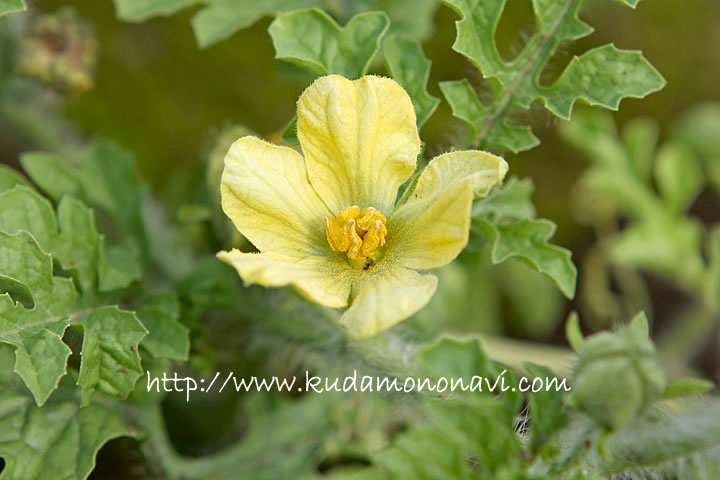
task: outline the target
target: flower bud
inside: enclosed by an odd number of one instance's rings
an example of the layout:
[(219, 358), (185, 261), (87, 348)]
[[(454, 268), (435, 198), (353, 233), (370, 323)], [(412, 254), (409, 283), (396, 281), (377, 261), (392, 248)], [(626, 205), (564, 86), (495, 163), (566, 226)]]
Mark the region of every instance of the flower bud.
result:
[(19, 72), (59, 88), (75, 91), (85, 91), (92, 88), (94, 72), (97, 56), (97, 45), (91, 26), (80, 18), (72, 8), (64, 8), (55, 13), (40, 15), (34, 18), (29, 30), (21, 39), (17, 68)]
[(630, 325), (616, 332), (602, 332), (588, 338), (577, 348), (578, 362), (574, 371), (573, 390), (569, 401), (572, 406), (586, 414), (603, 426), (615, 429), (625, 426), (640, 415), (655, 401), (661, 397), (665, 389), (666, 381), (653, 345), (647, 334), (647, 321), (644, 314), (639, 314)]

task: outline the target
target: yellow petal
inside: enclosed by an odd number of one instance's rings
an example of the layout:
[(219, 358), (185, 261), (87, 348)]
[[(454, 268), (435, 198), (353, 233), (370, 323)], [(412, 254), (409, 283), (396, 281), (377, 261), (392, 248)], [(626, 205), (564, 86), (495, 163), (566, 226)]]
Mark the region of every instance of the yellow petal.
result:
[(388, 221), (388, 249), (399, 262), (409, 268), (420, 269), (436, 268), (445, 265), (454, 259), (467, 244), (473, 198), (486, 195), (492, 186), (502, 181), (507, 171), (507, 163), (501, 158), (481, 151), (464, 151), (445, 154), (433, 159), (422, 173), (415, 189), (406, 203), (397, 209)]
[(348, 335), (357, 339), (365, 338), (376, 335), (385, 330), (408, 318), (427, 304), (437, 287), (437, 278), (429, 273), (424, 275), (401, 266), (396, 265), (378, 270), (377, 274), (362, 275), (357, 277), (357, 282), (353, 287), (355, 297), (351, 305), (340, 318), (340, 323), (345, 329)]
[(270, 251), (292, 256), (300, 256), (323, 253), (329, 249), (325, 235), (324, 217), (330, 213), (308, 181), (305, 164), (302, 156), (293, 149), (274, 145), (253, 137), (244, 137), (234, 142), (225, 158), (225, 166), (222, 177), (221, 188), (223, 210), (231, 219), (239, 231), (244, 235), (261, 251)]
[(487, 152), (479, 151), (458, 151), (441, 155), (432, 159), (422, 173), (408, 202), (421, 202), (456, 183), (461, 181), (470, 180), (476, 197), (484, 197), (492, 187), (502, 181), (508, 169), (506, 161), (502, 158)]
[(278, 287), (292, 285), (305, 297), (317, 303), (334, 308), (346, 307), (351, 288), (350, 276), (343, 273), (341, 264), (328, 257), (311, 256), (300, 259), (273, 253), (244, 253), (234, 249), (228, 252), (224, 251), (218, 253), (217, 257), (235, 268), (244, 281), (246, 285), (257, 284), (269, 287)]
[(357, 205), (361, 208), (374, 207), (386, 215), (391, 212), (399, 186), (409, 178), (415, 168), (420, 145), (412, 102), (401, 86), (391, 79), (371, 76), (352, 81), (336, 75), (322, 77), (304, 91), (298, 102), (298, 135), (306, 161), (310, 181), (334, 215), (347, 206)]

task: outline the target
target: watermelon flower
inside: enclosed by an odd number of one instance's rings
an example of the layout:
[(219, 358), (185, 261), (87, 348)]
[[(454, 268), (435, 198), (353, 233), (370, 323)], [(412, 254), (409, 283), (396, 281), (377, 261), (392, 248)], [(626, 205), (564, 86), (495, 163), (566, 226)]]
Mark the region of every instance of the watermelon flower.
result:
[(368, 75), (354, 81), (335, 75), (318, 78), (300, 97), (297, 108), (297, 131), (303, 155), (291, 148), (278, 146), (248, 135), (234, 142), (227, 153), (221, 182), (222, 208), (238, 229), (260, 252), (247, 253), (236, 250), (218, 252), (218, 257), (234, 267), (246, 283), (274, 287), (291, 285), (308, 299), (328, 307), (345, 309), (338, 321), (351, 338), (371, 337), (408, 318), (427, 304), (437, 287), (437, 277), (424, 271), (444, 266), (453, 260), (467, 244), (473, 199), (487, 194), (488, 190), (503, 179), (508, 167), (504, 159), (482, 151), (460, 151), (443, 154), (431, 160), (408, 195), (397, 201), (398, 190), (414, 173), (420, 145), (412, 101), (400, 85), (391, 79)]

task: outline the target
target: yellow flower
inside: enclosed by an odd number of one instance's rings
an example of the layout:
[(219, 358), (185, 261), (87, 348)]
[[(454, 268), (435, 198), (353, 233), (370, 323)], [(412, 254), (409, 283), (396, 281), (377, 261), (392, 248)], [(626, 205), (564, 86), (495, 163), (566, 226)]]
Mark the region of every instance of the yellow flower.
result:
[(291, 285), (307, 298), (328, 307), (345, 308), (339, 322), (353, 338), (364, 338), (377, 334), (414, 314), (430, 300), (437, 287), (437, 276), (417, 272), (447, 265), (467, 244), (473, 198), (481, 196), (503, 179), (508, 167), (502, 158), (480, 151), (451, 152), (434, 158), (421, 174), (414, 189), (402, 205), (395, 204), (399, 187), (412, 176), (420, 148), (415, 113), (409, 96), (394, 80), (368, 75), (353, 82), (336, 74), (320, 78), (299, 97), (297, 129), (303, 155), (290, 148), (274, 145), (253, 137), (242, 137), (232, 145), (227, 155), (221, 184), (223, 209), (238, 229), (261, 253), (245, 253), (237, 250), (219, 252), (217, 257), (233, 266), (246, 283), (275, 287)]

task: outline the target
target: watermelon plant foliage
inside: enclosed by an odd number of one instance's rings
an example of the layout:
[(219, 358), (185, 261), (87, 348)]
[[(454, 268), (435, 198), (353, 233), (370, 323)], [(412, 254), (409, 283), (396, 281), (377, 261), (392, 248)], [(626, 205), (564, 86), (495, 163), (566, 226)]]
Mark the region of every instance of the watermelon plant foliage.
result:
[[(107, 139), (84, 140), (61, 115), (66, 93), (35, 83), (13, 68), (22, 31), (21, 14), (0, 18), (0, 54), (10, 49), (0, 71), (0, 125), (23, 135), (23, 152), (14, 166), (0, 165), (0, 480), (86, 479), (93, 473), (101, 447), (120, 460), (128, 448), (145, 478), (198, 479), (426, 479), (593, 480), (608, 478), (715, 478), (719, 475), (720, 413), (712, 382), (678, 376), (660, 361), (672, 353), (686, 372), (693, 346), (714, 330), (720, 303), (720, 232), (689, 215), (702, 190), (719, 185), (718, 105), (705, 105), (678, 122), (657, 150), (658, 127), (651, 121), (637, 120), (619, 133), (607, 115), (579, 114), (559, 127), (561, 134), (591, 160), (577, 187), (598, 209), (583, 209), (601, 234), (607, 267), (648, 271), (695, 294), (681, 333), (655, 345), (650, 338), (652, 316), (612, 306), (610, 286), (594, 307), (630, 324), (584, 337), (577, 315), (571, 315), (565, 332), (571, 349), (481, 335), (507, 327), (507, 303), (526, 316), (562, 311), (575, 295), (578, 274), (569, 249), (551, 243), (557, 224), (539, 217), (533, 200), (534, 180), (512, 176), (473, 203), (468, 246), (458, 260), (437, 273), (442, 283), (430, 304), (409, 320), (376, 337), (360, 341), (347, 338), (336, 325), (340, 312), (312, 304), (292, 290), (242, 286), (234, 272), (213, 256), (218, 249), (253, 249), (222, 213), (219, 188), (224, 154), (239, 135), (263, 136), (236, 123), (218, 132), (211, 152), (192, 152), (206, 161), (198, 168), (174, 164), (165, 194), (156, 196), (138, 175), (133, 155)], [(616, 110), (624, 97), (641, 98), (664, 87), (664, 79), (639, 52), (605, 45), (575, 56), (551, 85), (540, 83), (542, 73), (562, 45), (587, 36), (593, 29), (579, 17), (584, 0), (532, 0), (537, 29), (515, 59), (502, 59), (494, 39), (506, 0), (443, 0), (457, 17), (454, 49), (486, 78), (490, 91), (480, 91), (467, 79), (434, 82), (427, 40), (439, 2), (432, 0), (357, 1), (281, 0), (112, 0), (118, 20), (138, 22), (187, 10), (198, 47), (208, 48), (265, 17), (273, 17), (266, 32), (278, 59), (310, 73), (278, 68), (282, 74), (309, 84), (317, 75), (336, 74), (355, 79), (368, 74), (389, 75), (405, 89), (414, 105), (418, 129), (428, 125), (443, 95), (454, 116), (467, 124), (468, 138), (450, 147), (520, 152), (539, 144), (530, 128), (514, 121), (517, 112), (540, 102), (553, 115), (568, 120), (577, 101)], [(383, 378), (401, 385), (418, 379), (480, 381), (480, 391), (310, 391), (304, 376)], [(295, 390), (246, 391), (244, 379), (270, 377), (297, 381)], [(562, 382), (563, 388), (523, 392), (514, 388), (523, 379)], [(271, 138), (300, 149), (294, 119)], [(412, 193), (427, 158), (423, 150), (417, 171), (401, 190), (398, 205)], [(23, 0), (0, 0), (0, 16), (26, 9)], [(179, 376), (186, 382), (160, 383), (163, 374)], [(560, 325), (544, 318), (547, 336)], [(512, 388), (496, 390), (497, 378)], [(633, 9), (639, 0), (620, 0)], [(112, 441), (131, 436), (130, 445)], [(158, 125), (147, 124), (149, 138)]]
[[(589, 104), (616, 110), (624, 97), (641, 98), (664, 87), (665, 79), (638, 51), (617, 49), (613, 44), (597, 47), (573, 58), (553, 84), (544, 86), (540, 82), (541, 73), (562, 44), (580, 39), (592, 33), (593, 29), (578, 17), (579, 11), (586, 2), (582, 0), (549, 1), (532, 0), (537, 29), (517, 56), (509, 61), (502, 58), (495, 42), (495, 34), (506, 3), (506, 0), (445, 0), (445, 4), (454, 10), (460, 18), (456, 23), (458, 33), (452, 49), (468, 59), (490, 83), (492, 90), (489, 101), (483, 103), (468, 79), (441, 82), (440, 87), (455, 116), (466, 124), (469, 132), (468, 143), (481, 148), (507, 150), (517, 152), (536, 147), (539, 141), (529, 127), (508, 122), (515, 108), (527, 109), (535, 102), (541, 102), (549, 112), (558, 117), (568, 119), (576, 102), (582, 100)], [(634, 8), (638, 2), (623, 0), (626, 5)]]

